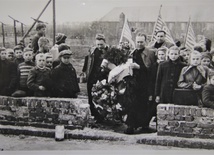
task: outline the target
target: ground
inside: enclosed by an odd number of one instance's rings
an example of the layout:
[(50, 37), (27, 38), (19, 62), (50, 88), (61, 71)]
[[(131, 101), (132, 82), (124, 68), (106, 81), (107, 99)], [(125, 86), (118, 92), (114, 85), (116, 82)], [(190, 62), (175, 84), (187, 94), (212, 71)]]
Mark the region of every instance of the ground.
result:
[(1, 138), (0, 145), (0, 149), (3, 151), (43, 151), (47, 150), (51, 151), (56, 150), (104, 150), (154, 150), (186, 150), (188, 149), (181, 148), (169, 147), (150, 145), (145, 145), (128, 142), (118, 141), (114, 142), (110, 141), (98, 140), (99, 141), (85, 140), (71, 140), (73, 139), (57, 142), (52, 138), (43, 138), (39, 137), (27, 136), (19, 135), (21, 136), (5, 135), (0, 135), (0, 140)]

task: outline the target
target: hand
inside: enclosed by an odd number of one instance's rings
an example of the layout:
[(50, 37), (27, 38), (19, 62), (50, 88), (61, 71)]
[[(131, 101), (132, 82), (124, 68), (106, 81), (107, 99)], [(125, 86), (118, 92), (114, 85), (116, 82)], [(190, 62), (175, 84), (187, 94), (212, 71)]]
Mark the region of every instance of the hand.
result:
[(136, 63), (130, 63), (130, 67), (133, 69), (140, 69), (140, 66)]
[(198, 85), (198, 84), (194, 82), (193, 84), (193, 88), (194, 90), (198, 90), (201, 89), (201, 85)]
[(151, 96), (150, 95), (148, 100), (151, 101), (152, 101), (153, 97)]
[(47, 89), (43, 86), (39, 86), (39, 89), (43, 91)]
[(158, 103), (160, 102), (160, 97), (158, 96), (156, 96), (155, 102)]

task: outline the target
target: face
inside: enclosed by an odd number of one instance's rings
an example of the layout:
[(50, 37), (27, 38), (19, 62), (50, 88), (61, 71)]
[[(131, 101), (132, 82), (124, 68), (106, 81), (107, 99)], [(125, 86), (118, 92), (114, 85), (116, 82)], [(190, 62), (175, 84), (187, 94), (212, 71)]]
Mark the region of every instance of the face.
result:
[(164, 32), (159, 32), (158, 34), (157, 32), (156, 39), (158, 43), (161, 43), (165, 41), (165, 36)]
[(158, 56), (158, 60), (163, 61), (165, 61), (166, 56), (165, 52), (161, 51), (158, 51), (157, 58)]
[(16, 58), (22, 58), (23, 56), (23, 51), (19, 49), (17, 51), (16, 49), (14, 53)]
[(23, 57), (25, 62), (28, 62), (32, 60), (33, 58), (33, 52), (31, 51), (26, 51), (25, 53), (24, 51)]
[(197, 66), (200, 65), (201, 60), (200, 56), (192, 56), (190, 60), (190, 64), (193, 66)]
[(136, 39), (136, 45), (137, 49), (141, 49), (145, 47), (146, 43), (146, 40), (144, 36), (137, 36)]
[(36, 65), (39, 67), (43, 68), (46, 64), (46, 62), (45, 57), (38, 57), (36, 60)]
[(40, 28), (42, 29), (38, 30), (38, 33), (41, 35), (45, 35), (46, 28)]
[(99, 50), (101, 50), (105, 48), (105, 44), (104, 40), (96, 40), (96, 45)]
[(0, 55), (1, 53), (0, 57), (1, 55), (1, 60), (6, 60), (6, 58), (7, 52), (5, 51), (1, 51)]
[(214, 77), (213, 75), (210, 79), (210, 84), (214, 85)]
[(12, 54), (8, 52), (7, 51), (6, 58), (7, 60), (12, 61), (14, 57), (14, 54)]
[(169, 50), (169, 54), (168, 55), (170, 60), (173, 61), (177, 60), (179, 56), (179, 51), (177, 50)]
[(67, 64), (69, 64), (71, 59), (71, 56), (69, 55), (64, 55), (66, 56), (62, 56), (61, 59), (62, 63)]
[(53, 58), (47, 58), (46, 61), (46, 67), (51, 68), (52, 68), (53, 60)]
[(44, 46), (45, 47), (43, 47), (45, 51), (49, 51), (50, 47), (50, 45), (48, 41)]
[(208, 68), (211, 62), (210, 59), (205, 57), (205, 59), (204, 57), (201, 61), (201, 65), (203, 66), (207, 66)]
[(183, 53), (183, 57), (185, 61), (188, 61), (190, 56), (189, 52), (184, 51), (186, 52)]

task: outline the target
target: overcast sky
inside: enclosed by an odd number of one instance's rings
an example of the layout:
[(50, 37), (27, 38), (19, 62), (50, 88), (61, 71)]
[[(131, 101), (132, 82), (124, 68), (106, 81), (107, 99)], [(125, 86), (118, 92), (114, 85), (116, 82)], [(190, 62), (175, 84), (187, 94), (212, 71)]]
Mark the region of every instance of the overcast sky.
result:
[[(160, 6), (161, 3), (163, 6), (170, 5), (194, 5), (200, 9), (206, 9), (206, 7), (201, 7), (201, 5), (214, 7), (214, 0), (56, 0), (56, 19), (57, 23), (61, 23), (77, 21), (91, 21), (98, 20), (113, 9), (115, 7), (143, 6), (148, 5), (156, 5)], [(13, 24), (13, 21), (7, 16), (9, 15), (22, 22), (28, 25), (33, 23), (33, 21), (30, 17), (37, 18), (39, 14), (45, 6), (49, 0), (0, 0), (0, 21), (9, 24)], [(51, 3), (40, 19), (49, 23), (52, 23), (52, 3)]]

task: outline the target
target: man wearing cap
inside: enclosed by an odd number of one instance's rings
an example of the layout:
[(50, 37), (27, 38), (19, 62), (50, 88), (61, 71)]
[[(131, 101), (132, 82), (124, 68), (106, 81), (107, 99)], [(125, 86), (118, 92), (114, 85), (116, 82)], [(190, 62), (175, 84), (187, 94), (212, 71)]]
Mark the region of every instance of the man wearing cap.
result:
[(50, 52), (53, 56), (53, 59), (54, 61), (58, 59), (59, 55), (59, 48), (58, 50), (59, 45), (65, 43), (67, 36), (66, 35), (62, 33), (58, 33), (55, 38), (56, 40), (56, 41), (55, 45), (51, 48)]
[(98, 123), (99, 122), (103, 120), (103, 119), (96, 110), (92, 101), (91, 90), (94, 84), (99, 80), (105, 79), (107, 75), (104, 74), (101, 70), (101, 65), (103, 58), (104, 54), (108, 48), (108, 47), (106, 44), (105, 36), (102, 34), (97, 34), (95, 38), (96, 46), (91, 48), (89, 51), (89, 54), (86, 58), (85, 64), (82, 71), (86, 73), (87, 82), (88, 100), (88, 101), (90, 105), (91, 114), (94, 116)]
[(36, 35), (32, 38), (31, 47), (32, 48), (34, 53), (38, 52), (39, 48), (38, 41), (40, 37), (45, 36), (46, 25), (43, 23), (38, 23), (36, 26), (36, 31), (37, 31)]
[(52, 74), (52, 78), (54, 85), (54, 95), (55, 97), (72, 98), (77, 98), (77, 93), (80, 92), (80, 88), (79, 87), (77, 78), (76, 71), (72, 64), (70, 62), (71, 57), (72, 53), (70, 50), (63, 50), (63, 51), (59, 53), (60, 64), (55, 68), (53, 69)]

